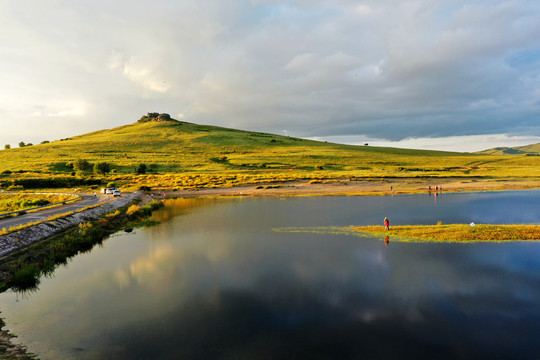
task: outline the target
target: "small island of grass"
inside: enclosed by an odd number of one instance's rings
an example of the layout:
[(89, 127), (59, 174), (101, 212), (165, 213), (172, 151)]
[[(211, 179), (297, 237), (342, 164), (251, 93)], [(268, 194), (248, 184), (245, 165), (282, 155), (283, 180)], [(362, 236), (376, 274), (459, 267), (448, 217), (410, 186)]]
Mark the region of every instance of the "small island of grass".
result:
[(385, 231), (383, 226), (353, 226), (344, 228), (347, 232), (360, 233), (367, 233), (377, 235), (401, 238), (404, 241), (416, 239), (416, 240), (446, 242), (468, 242), (491, 241), (517, 241), (540, 240), (540, 225), (502, 225), (480, 224), (473, 226), (466, 224), (450, 224), (448, 225), (417, 225), (411, 226), (407, 225), (395, 226), (391, 226), (389, 230)]

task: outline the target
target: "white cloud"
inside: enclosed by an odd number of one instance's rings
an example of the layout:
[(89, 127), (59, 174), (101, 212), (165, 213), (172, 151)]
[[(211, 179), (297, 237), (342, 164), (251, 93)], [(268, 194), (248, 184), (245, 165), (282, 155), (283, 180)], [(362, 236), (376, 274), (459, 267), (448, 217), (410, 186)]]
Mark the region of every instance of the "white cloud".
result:
[(536, 143), (540, 143), (540, 136), (513, 136), (506, 134), (487, 134), (483, 135), (455, 136), (432, 138), (407, 138), (397, 141), (389, 141), (385, 139), (377, 138), (371, 138), (368, 136), (346, 135), (340, 136), (318, 137), (311, 138), (314, 140), (353, 145), (363, 145), (385, 147), (431, 150), (453, 151), (466, 152), (475, 152), (489, 149), (497, 147), (510, 147), (521, 146)]
[(165, 93), (169, 88), (165, 80), (160, 79), (158, 75), (154, 71), (149, 68), (142, 65), (138, 64), (136, 58), (131, 58), (129, 62), (124, 66), (123, 70), (123, 74), (130, 80), (136, 83), (140, 84), (146, 89), (150, 90), (154, 92)]

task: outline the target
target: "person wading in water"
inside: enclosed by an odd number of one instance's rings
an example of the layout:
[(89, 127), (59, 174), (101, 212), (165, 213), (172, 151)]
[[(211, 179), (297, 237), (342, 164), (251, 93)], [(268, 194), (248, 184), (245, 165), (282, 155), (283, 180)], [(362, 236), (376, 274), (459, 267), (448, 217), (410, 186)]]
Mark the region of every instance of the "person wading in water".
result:
[(387, 217), (386, 218), (385, 216), (384, 221), (385, 230), (389, 230), (389, 221)]

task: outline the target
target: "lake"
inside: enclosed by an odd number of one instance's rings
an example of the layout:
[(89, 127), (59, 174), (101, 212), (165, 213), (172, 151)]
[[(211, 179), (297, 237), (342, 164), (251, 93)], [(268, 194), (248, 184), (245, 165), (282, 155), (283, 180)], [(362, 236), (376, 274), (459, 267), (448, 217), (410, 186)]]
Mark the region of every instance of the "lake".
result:
[(17, 340), (44, 359), (413, 359), (433, 358), (440, 359), (540, 359), (540, 242), (454, 244), (385, 242), (381, 238), (322, 233), (275, 231), (289, 227), (319, 227), (380, 224), (386, 215), (392, 224), (481, 223), (540, 224), (540, 190), (524, 191), (372, 197), (313, 197), (291, 198), (187, 199), (167, 200), (167, 207), (154, 213), (161, 225), (114, 235), (88, 253), (77, 256), (56, 271), (52, 277), (42, 279), (39, 289), (31, 293), (19, 294), (10, 291), (0, 295), (0, 308), (9, 330), (18, 336)]

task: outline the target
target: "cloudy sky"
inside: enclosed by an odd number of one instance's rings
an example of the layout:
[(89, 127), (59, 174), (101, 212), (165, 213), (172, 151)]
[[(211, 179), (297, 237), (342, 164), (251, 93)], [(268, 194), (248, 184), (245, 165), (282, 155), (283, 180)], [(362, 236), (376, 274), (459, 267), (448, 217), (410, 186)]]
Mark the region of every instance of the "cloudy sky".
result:
[(151, 1), (79, 0), (0, 0), (0, 144), (17, 145), (19, 141), (38, 143), (134, 122), (147, 112), (164, 112), (185, 121), (340, 142), (471, 151), (497, 146), (518, 145), (540, 142), (540, 6), (537, 1), (381, 0), (352, 1), (344, 0), (155, 0)]

